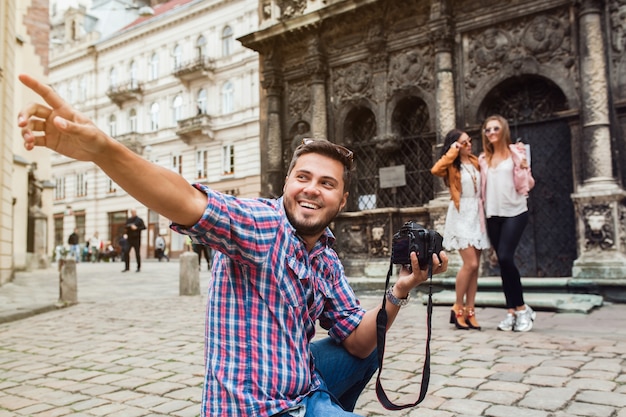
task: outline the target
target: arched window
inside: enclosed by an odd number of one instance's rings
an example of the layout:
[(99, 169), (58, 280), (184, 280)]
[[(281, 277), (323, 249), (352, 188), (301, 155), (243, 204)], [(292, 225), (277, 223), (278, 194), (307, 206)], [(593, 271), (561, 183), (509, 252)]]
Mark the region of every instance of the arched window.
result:
[(230, 26), (225, 26), (222, 32), (222, 56), (228, 56), (232, 54), (233, 50), (233, 38), (234, 40), (233, 32)]
[(202, 36), (199, 36), (196, 42), (196, 55), (199, 60), (201, 60), (207, 56), (207, 42), (205, 37), (201, 35)]
[(181, 46), (177, 44), (174, 48), (172, 56), (173, 60), (173, 68), (174, 70), (178, 70), (182, 65), (182, 50)]
[(150, 109), (150, 131), (154, 131), (158, 130), (159, 126), (159, 104), (155, 102), (151, 104)]
[(180, 95), (176, 95), (172, 103), (172, 124), (175, 125), (177, 124), (178, 120), (182, 119), (182, 108), (183, 100), (181, 96)]
[(128, 124), (129, 132), (136, 132), (138, 131), (137, 126), (137, 113), (135, 108), (131, 108), (128, 114)]
[(113, 114), (109, 116), (109, 134), (112, 138), (113, 137), (117, 136), (117, 120), (115, 115)]
[(157, 53), (153, 53), (151, 56), (149, 63), (149, 80), (154, 80), (158, 79), (159, 73), (159, 58)]
[(234, 112), (234, 87), (231, 81), (227, 81), (223, 86), (221, 96), (222, 94), (222, 114), (226, 114)]
[(117, 79), (117, 72), (115, 68), (111, 68), (110, 72), (109, 73), (109, 85), (111, 88), (115, 88), (117, 85), (118, 80)]
[(83, 102), (86, 101), (87, 95), (87, 85), (86, 78), (87, 77), (83, 76), (80, 78), (79, 85), (79, 101)]
[(138, 70), (136, 62), (134, 60), (130, 62), (129, 68), (130, 78), (131, 88), (137, 88), (138, 86)]
[(197, 100), (197, 113), (200, 114), (206, 114), (207, 112), (207, 94), (205, 89), (200, 89), (198, 93)]

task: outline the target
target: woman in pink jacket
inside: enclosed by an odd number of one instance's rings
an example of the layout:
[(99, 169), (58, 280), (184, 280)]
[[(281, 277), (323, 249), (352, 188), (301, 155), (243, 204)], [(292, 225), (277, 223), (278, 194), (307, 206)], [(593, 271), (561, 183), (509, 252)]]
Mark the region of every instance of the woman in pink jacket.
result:
[(448, 209), (444, 231), (444, 237), (443, 246), (448, 250), (458, 250), (463, 263), (457, 274), (455, 284), (456, 299), (450, 314), (450, 323), (455, 324), (457, 329), (481, 329), (475, 317), (475, 301), (478, 285), (478, 273), (481, 250), (489, 247), (489, 241), (485, 231), (484, 216), (480, 196), (480, 180), (481, 176), (477, 157), (472, 154), (471, 138), (464, 132), (456, 129), (449, 132), (444, 139), (441, 157), (431, 169), (431, 173), (444, 179), (445, 184), (449, 187), (451, 199)]
[(481, 168), (481, 187), (488, 234), (491, 244), (497, 255), (501, 273), (502, 286), (506, 302), (507, 314), (498, 326), (498, 330), (524, 332), (532, 329), (536, 314), (529, 306), (525, 304), (520, 274), (514, 259), (515, 251), (528, 221), (528, 210), (527, 201), (528, 193), (535, 183), (526, 156), (525, 146), (521, 143), (512, 144), (507, 120), (498, 115), (492, 115), (485, 120), (482, 131), (483, 153), (478, 157)]

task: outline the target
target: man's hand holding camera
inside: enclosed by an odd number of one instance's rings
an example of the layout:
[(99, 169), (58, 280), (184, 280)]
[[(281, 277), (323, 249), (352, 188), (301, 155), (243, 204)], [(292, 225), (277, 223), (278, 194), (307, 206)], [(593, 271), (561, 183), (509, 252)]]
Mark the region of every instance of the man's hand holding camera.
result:
[[(416, 252), (411, 252), (410, 257), (411, 263), (410, 267), (406, 265), (401, 266), (398, 277), (393, 290), (395, 296), (399, 298), (406, 298), (409, 292), (415, 287), (428, 280), (428, 268), (421, 269)], [(433, 253), (432, 258), (432, 273), (435, 274), (446, 272), (448, 264), (448, 259), (447, 255), (444, 251), (440, 251), (438, 255)]]

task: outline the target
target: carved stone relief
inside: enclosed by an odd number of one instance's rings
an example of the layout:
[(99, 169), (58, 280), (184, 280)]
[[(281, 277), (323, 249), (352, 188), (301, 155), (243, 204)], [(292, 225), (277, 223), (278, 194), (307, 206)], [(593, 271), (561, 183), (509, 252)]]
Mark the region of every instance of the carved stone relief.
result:
[(336, 107), (343, 102), (365, 98), (370, 98), (372, 89), (370, 87), (372, 79), (371, 71), (369, 64), (358, 62), (343, 68), (339, 68), (334, 71), (332, 84), (333, 88), (334, 103)]
[(620, 97), (626, 97), (626, 0), (614, 0), (609, 2), (610, 27), (610, 43), (614, 78), (615, 90)]
[(469, 101), (477, 87), (492, 79), (502, 73), (503, 67), (507, 68), (513, 73), (520, 73), (536, 72), (539, 66), (548, 65), (552, 68), (550, 72), (559, 74), (564, 77), (576, 80), (574, 54), (572, 50), (572, 41), (569, 26), (569, 16), (567, 8), (550, 15), (544, 15), (507, 22), (495, 27), (491, 27), (474, 32), (469, 32), (464, 35), (464, 52), (466, 56), (465, 97)]
[(311, 99), (310, 90), (306, 82), (300, 81), (301, 82), (290, 83), (288, 86), (288, 114), (291, 119), (301, 119), (304, 114), (308, 111), (311, 103)]
[(596, 249), (606, 250), (614, 246), (614, 240), (615, 232), (613, 226), (613, 218), (610, 205), (605, 204), (587, 206), (583, 208), (583, 218), (585, 226), (585, 246), (587, 250)]
[(280, 7), (281, 12), (280, 19), (282, 20), (294, 17), (295, 16), (302, 15), (307, 5), (307, 0), (276, 0), (277, 5)]
[(434, 88), (432, 72), (431, 70), (433, 63), (431, 54), (425, 54), (423, 50), (419, 50), (414, 48), (394, 55), (390, 58), (388, 83), (391, 92), (418, 86), (426, 90), (432, 91)]

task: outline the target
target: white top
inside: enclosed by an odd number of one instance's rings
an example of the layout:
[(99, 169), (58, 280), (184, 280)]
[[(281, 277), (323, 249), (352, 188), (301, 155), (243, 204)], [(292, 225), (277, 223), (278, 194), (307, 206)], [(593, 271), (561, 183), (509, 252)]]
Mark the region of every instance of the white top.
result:
[(515, 188), (513, 176), (513, 170), (514, 166), (512, 158), (510, 156), (495, 167), (489, 167), (487, 174), (485, 204), (485, 212), (487, 218), (494, 216), (507, 217), (514, 217), (528, 210), (527, 203), (527, 197), (517, 193)]
[(446, 250), (455, 250), (464, 249), (471, 246), (477, 249), (487, 249), (490, 245), (489, 240), (481, 223), (480, 210), (480, 172), (471, 164), (461, 164), (461, 193), (458, 211), (452, 199), (449, 204), (444, 231), (444, 236), (443, 245)]

